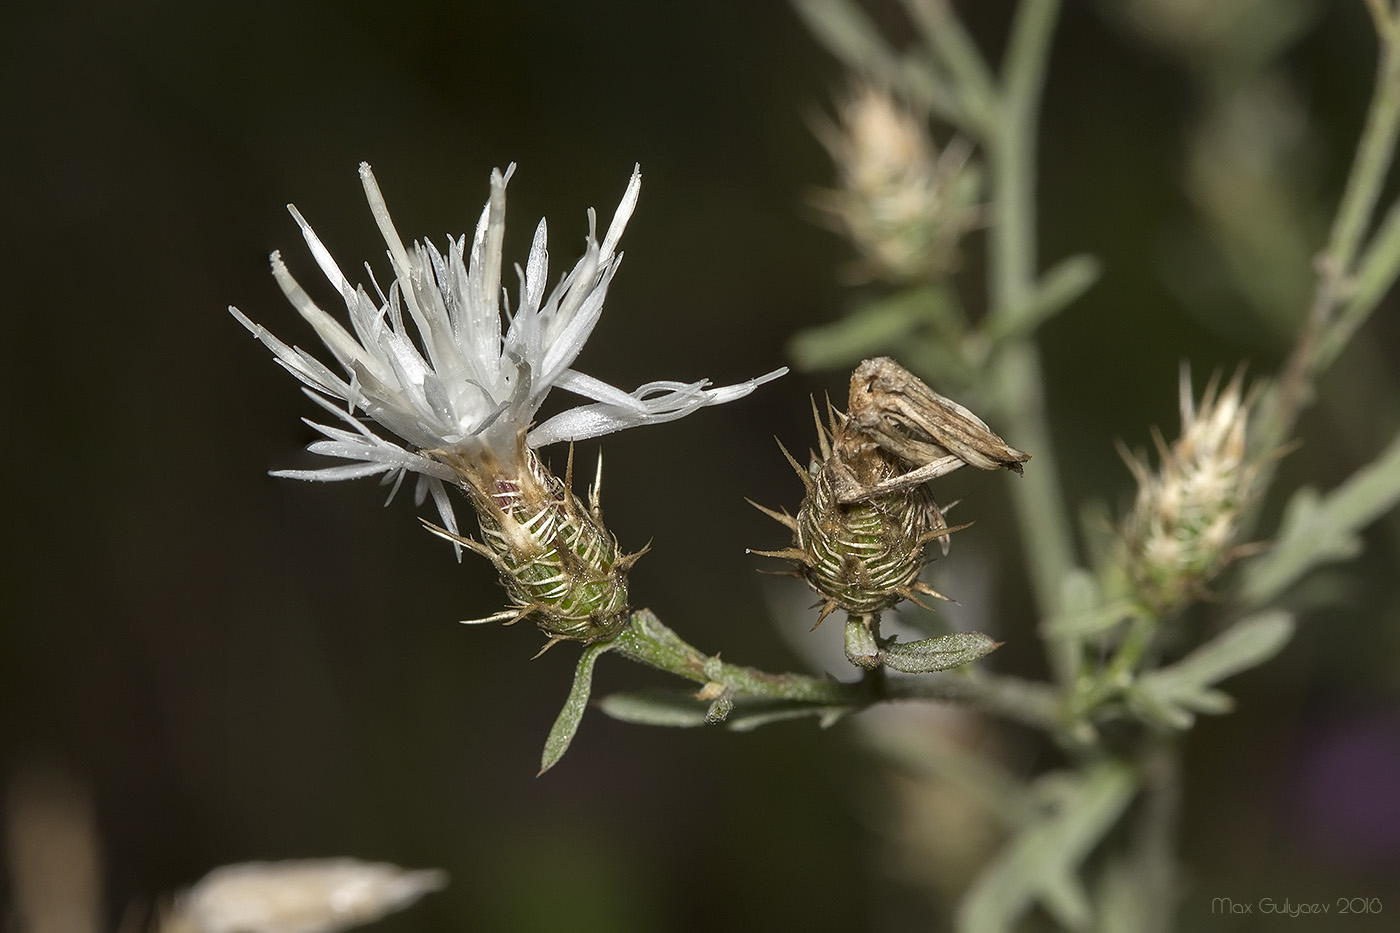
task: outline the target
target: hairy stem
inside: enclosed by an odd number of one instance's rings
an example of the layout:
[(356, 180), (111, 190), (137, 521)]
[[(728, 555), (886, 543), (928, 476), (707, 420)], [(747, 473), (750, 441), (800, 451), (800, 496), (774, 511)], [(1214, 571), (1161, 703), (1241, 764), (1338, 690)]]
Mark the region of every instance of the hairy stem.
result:
[(1058, 694), (1051, 687), (1012, 677), (989, 675), (976, 671), (932, 677), (866, 677), (851, 683), (793, 673), (776, 674), (723, 661), (717, 656), (706, 655), (680, 638), (649, 610), (634, 611), (627, 625), (617, 637), (612, 651), (619, 655), (700, 684), (718, 684), (735, 694), (830, 707), (862, 708), (881, 702), (921, 699), (962, 703), (1042, 729), (1054, 730), (1061, 720), (1061, 705)]

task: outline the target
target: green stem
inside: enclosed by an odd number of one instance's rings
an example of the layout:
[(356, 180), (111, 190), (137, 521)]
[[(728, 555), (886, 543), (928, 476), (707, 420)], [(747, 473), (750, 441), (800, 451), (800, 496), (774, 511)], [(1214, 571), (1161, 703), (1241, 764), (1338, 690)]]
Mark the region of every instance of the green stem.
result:
[(954, 82), (956, 95), (966, 116), (966, 129), (980, 138), (989, 134), (991, 115), (995, 112), (997, 93), (993, 76), (984, 59), (947, 0), (903, 0), (911, 17), (919, 27), (931, 51), (942, 64)]
[(1181, 802), (1181, 764), (1179, 747), (1173, 739), (1163, 739), (1147, 749), (1142, 759), (1144, 791), (1133, 844), (1135, 873), (1143, 897), (1138, 915), (1142, 920), (1141, 930), (1145, 933), (1166, 933), (1174, 928), (1172, 921), (1177, 899), (1176, 864), (1176, 844)]
[[(1052, 35), (1059, 10), (1059, 0), (1023, 0), (1013, 25), (1004, 68), (1001, 107), (986, 147), (993, 181), (992, 224), (989, 233), (989, 294), (993, 317), (1009, 315), (1027, 303), (1036, 286), (1036, 223), (1035, 184), (1037, 119)], [(1035, 457), (1024, 477), (1013, 485), (1013, 504), (1021, 524), (1025, 556), (1041, 617), (1054, 617), (1060, 601), (1062, 583), (1074, 564), (1075, 548), (1044, 404), (1045, 388), (1037, 347), (1027, 339), (1007, 342), (995, 362), (992, 376), (1009, 436)], [(1066, 639), (1051, 647), (1053, 671), (1063, 685), (1072, 682), (1079, 665), (1078, 643)]]
[(730, 663), (698, 651), (661, 622), (651, 611), (636, 610), (614, 643), (614, 653), (700, 684), (716, 683), (738, 695), (779, 699), (822, 706), (862, 708), (881, 702), (900, 700), (939, 700), (963, 703), (1042, 729), (1054, 730), (1059, 724), (1061, 704), (1054, 688), (1016, 678), (983, 674), (977, 671), (934, 678), (914, 677), (907, 678), (867, 677), (851, 684), (794, 673), (777, 674)]
[(1023, 0), (1013, 23), (1004, 70), (1001, 105), (994, 132), (986, 144), (993, 162), (994, 184), (992, 239), (993, 256), (990, 286), (993, 314), (1016, 306), (1030, 295), (1035, 282), (1036, 222), (1035, 200), (1036, 128), (1051, 39), (1059, 9), (1059, 0)]
[(1287, 439), (1302, 408), (1310, 401), (1313, 379), (1332, 362), (1375, 305), (1369, 301), (1352, 307), (1339, 319), (1336, 311), (1349, 299), (1358, 253), (1371, 222), (1400, 136), (1400, 37), (1393, 21), (1378, 22), (1381, 43), (1376, 85), (1348, 180), (1335, 217), (1326, 249), (1318, 259), (1319, 278), (1305, 327), (1280, 380), (1274, 400), (1263, 421), (1255, 450), (1268, 454)]

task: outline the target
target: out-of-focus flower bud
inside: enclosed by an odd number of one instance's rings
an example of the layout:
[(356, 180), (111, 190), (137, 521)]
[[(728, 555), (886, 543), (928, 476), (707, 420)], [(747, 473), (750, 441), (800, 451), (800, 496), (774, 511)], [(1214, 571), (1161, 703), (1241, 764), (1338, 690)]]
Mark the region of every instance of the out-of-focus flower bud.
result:
[(967, 142), (956, 139), (939, 153), (923, 121), (882, 91), (868, 86), (855, 90), (839, 109), (840, 127), (822, 122), (815, 131), (838, 167), (839, 188), (817, 192), (813, 202), (834, 228), (850, 239), (863, 256), (861, 271), (865, 277), (907, 281), (943, 276), (958, 265), (958, 243), (963, 235), (983, 222), (980, 175)]
[(1246, 460), (1246, 435), (1253, 398), (1244, 397), (1240, 372), (1217, 394), (1217, 379), (1211, 379), (1197, 408), (1193, 400), (1188, 372), (1183, 369), (1179, 388), (1182, 425), (1180, 436), (1170, 447), (1156, 434), (1161, 466), (1153, 473), (1142, 458), (1123, 452), (1139, 486), (1134, 507), (1120, 529), (1126, 566), (1139, 600), (1161, 615), (1199, 596), (1234, 556), (1241, 515), (1249, 501), (1259, 465)]

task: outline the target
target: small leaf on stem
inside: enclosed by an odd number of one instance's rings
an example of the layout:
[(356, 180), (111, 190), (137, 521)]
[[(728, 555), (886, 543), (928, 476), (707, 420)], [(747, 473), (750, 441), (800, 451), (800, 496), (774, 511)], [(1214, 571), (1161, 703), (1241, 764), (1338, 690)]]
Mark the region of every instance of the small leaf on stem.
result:
[(998, 648), (1002, 644), (979, 632), (959, 632), (905, 644), (891, 644), (880, 652), (879, 659), (885, 666), (906, 673), (923, 673), (941, 671), (961, 666), (984, 656)]
[(600, 642), (585, 647), (579, 659), (574, 681), (563, 708), (552, 727), (545, 743), (539, 775), (550, 769), (563, 757), (569, 746), (586, 709), (591, 690), (591, 680), (595, 663), (599, 656), (614, 647), (614, 642)]

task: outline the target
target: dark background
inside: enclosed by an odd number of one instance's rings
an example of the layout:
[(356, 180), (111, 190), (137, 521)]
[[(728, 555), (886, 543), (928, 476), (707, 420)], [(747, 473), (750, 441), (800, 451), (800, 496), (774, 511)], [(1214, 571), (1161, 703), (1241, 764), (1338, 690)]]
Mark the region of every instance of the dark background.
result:
[[(419, 528), (408, 496), (381, 509), (384, 492), (366, 481), (319, 486), (268, 478), (267, 469), (310, 464), (301, 416), (317, 412), (224, 308), (231, 302), (290, 342), (316, 344), (268, 275), (266, 253), (279, 247), (305, 284), (318, 278), (283, 204), (293, 199), (348, 271), (383, 254), (354, 171), (371, 161), (405, 239), (471, 231), (492, 169), (513, 162), (506, 259), (522, 262), (537, 218), (549, 217), (555, 276), (579, 254), (590, 204), (607, 222), (635, 161), (644, 169), (643, 197), (622, 245), (628, 255), (580, 368), (624, 388), (655, 378), (740, 380), (778, 366), (793, 331), (834, 318), (862, 294), (838, 283), (849, 249), (805, 219), (804, 197), (833, 174), (803, 117), (845, 86), (841, 72), (780, 3), (149, 3), (11, 2), (0, 16), (4, 180), (6, 533), (0, 637), (0, 776), (43, 765), (74, 775), (93, 795), (103, 849), (109, 920), (228, 861), (341, 854), (449, 870), (453, 883), (383, 930), (895, 929), (919, 911), (919, 897), (882, 877), (879, 844), (864, 815), (885, 790), (843, 726), (825, 734), (806, 721), (744, 735), (643, 729), (589, 715), (563, 764), (535, 780), (540, 746), (567, 689), (577, 649), (563, 645), (534, 662), (535, 630), (454, 624), (498, 609), (502, 596), (484, 560), (463, 561)], [(1178, 178), (1193, 91), (1171, 60), (1105, 24), (1091, 4), (1067, 4), (1044, 106), (1041, 262), (1088, 250), (1106, 261), (1105, 280), (1043, 333), (1051, 410), (1070, 493), (1124, 504), (1132, 484), (1111, 443), (1147, 444), (1152, 423), (1174, 433), (1176, 364), (1272, 371), (1287, 348), (1259, 333), (1186, 312), (1162, 270), (1162, 242), (1191, 218)], [(1397, 525), (1393, 517), (1369, 533), (1366, 559), (1338, 575), (1339, 605), (1311, 615), (1281, 659), (1232, 683), (1240, 711), (1202, 724), (1188, 746), (1186, 913), (1202, 915), (1211, 896), (1328, 901), (1366, 895), (1399, 912), (1400, 840), (1356, 834), (1397, 819)], [(808, 394), (845, 395), (843, 374), (794, 374), (739, 403), (608, 439), (604, 507), (624, 547), (654, 546), (633, 574), (633, 595), (702, 649), (778, 670), (802, 665), (769, 620), (767, 585), (743, 548), (780, 546), (784, 533), (742, 502), (797, 505), (798, 487), (770, 439), (809, 444)], [(1382, 366), (1338, 365), (1282, 479), (1331, 486), (1380, 449), (1400, 424), (1393, 386), (1397, 325), (1388, 305), (1361, 335)], [(1360, 3), (1332, 4), (1287, 59), (1288, 77), (1311, 113), (1320, 179), (1338, 191), (1370, 89), (1375, 47)], [(996, 666), (1037, 675), (1039, 663), (999, 476), (958, 477), (949, 487), (974, 495), (980, 551), (994, 555), (999, 601), (984, 607), (1011, 642)], [(597, 691), (662, 682), (605, 657)], [(1010, 5), (978, 7), (977, 35), (998, 47)], [(1374, 755), (1341, 768), (1335, 747)], [(806, 638), (838, 640), (834, 623)]]

